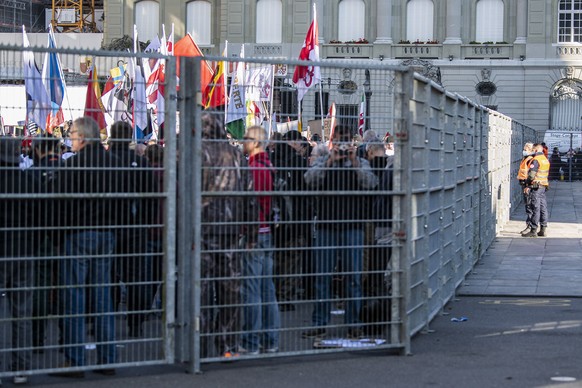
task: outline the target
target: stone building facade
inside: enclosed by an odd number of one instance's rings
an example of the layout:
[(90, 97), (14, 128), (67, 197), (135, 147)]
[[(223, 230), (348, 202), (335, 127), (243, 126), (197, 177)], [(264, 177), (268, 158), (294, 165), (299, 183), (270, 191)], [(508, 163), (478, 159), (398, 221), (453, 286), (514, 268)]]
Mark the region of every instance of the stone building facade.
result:
[[(574, 0), (316, 0), (322, 59), (351, 59), (399, 64), (405, 61), (426, 72), (437, 67), (443, 87), (493, 108), (539, 130), (580, 130), (582, 122), (580, 99), (582, 92), (582, 27), (577, 26), (582, 15)], [(177, 38), (189, 32), (203, 40), (201, 45), (206, 53), (220, 56), (225, 41), (229, 41), (229, 52), (238, 53), (240, 45), (244, 43), (246, 56), (296, 58), (313, 15), (312, 1), (302, 0), (106, 0), (104, 4), (105, 20), (104, 42), (131, 33), (135, 22), (145, 34), (160, 33), (162, 23), (168, 28), (173, 24)]]

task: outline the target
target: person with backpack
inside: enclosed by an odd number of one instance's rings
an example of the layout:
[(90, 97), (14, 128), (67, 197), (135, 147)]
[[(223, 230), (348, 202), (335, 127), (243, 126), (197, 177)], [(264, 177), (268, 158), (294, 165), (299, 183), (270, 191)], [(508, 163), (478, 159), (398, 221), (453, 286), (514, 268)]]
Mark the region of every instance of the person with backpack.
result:
[[(325, 327), (330, 320), (331, 308), (331, 276), (341, 257), (345, 291), (345, 311), (344, 320), (348, 330), (347, 337), (355, 339), (360, 338), (363, 334), (361, 327), (360, 314), (362, 303), (362, 291), (361, 276), (363, 261), (364, 225), (366, 221), (366, 193), (378, 185), (378, 178), (371, 169), (368, 161), (357, 156), (357, 148), (352, 144), (350, 128), (339, 124), (335, 129), (331, 142), (330, 154), (319, 158), (305, 174), (306, 183), (311, 189), (325, 191), (318, 202), (317, 217), (317, 230), (314, 249), (316, 280), (315, 278), (315, 304), (312, 316), (312, 328), (302, 333), (302, 338), (320, 338), (326, 335)], [(343, 192), (361, 191), (361, 196)]]
[[(310, 198), (302, 195), (284, 196), (274, 195), (273, 199), (279, 209), (278, 218), (278, 224), (273, 233), (275, 243), (274, 264), (275, 282), (280, 311), (294, 311), (296, 307), (293, 303), (297, 300), (299, 291), (302, 287), (302, 265), (308, 249), (312, 214), (312, 208)], [(283, 137), (284, 142), (277, 145), (272, 155), (272, 160), (277, 170), (276, 178), (284, 181), (284, 191), (302, 192), (306, 189), (304, 174), (308, 168), (308, 160), (302, 154), (307, 142), (298, 131), (290, 130)]]
[(271, 195), (266, 194), (273, 191), (273, 184), (274, 168), (271, 163), (266, 148), (268, 138), (266, 130), (259, 126), (250, 126), (243, 138), (243, 147), (245, 154), (249, 157), (248, 163), (252, 176), (254, 190), (257, 194), (258, 212), (258, 236), (256, 242), (247, 243), (248, 252), (243, 259), (243, 286), (244, 320), (242, 342), (239, 352), (246, 355), (258, 355), (262, 346), (263, 353), (273, 353), (279, 350), (279, 340), (280, 318), (273, 279), (273, 261), (271, 228), (272, 224), (270, 216), (272, 203)]

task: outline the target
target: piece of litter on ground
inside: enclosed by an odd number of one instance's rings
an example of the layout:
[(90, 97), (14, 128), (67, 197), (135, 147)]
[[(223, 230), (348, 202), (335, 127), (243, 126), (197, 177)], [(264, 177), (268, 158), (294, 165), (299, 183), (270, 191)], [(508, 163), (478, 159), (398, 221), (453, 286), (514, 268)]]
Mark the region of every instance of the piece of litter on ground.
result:
[(453, 317), (452, 319), (451, 317), (451, 322), (463, 322), (468, 321), (468, 318), (467, 317), (463, 317), (457, 318), (458, 317)]
[(340, 338), (336, 338), (334, 339), (327, 339), (315, 342), (313, 347), (326, 348), (357, 348), (378, 346), (387, 342), (383, 339), (371, 339), (373, 338), (355, 340)]

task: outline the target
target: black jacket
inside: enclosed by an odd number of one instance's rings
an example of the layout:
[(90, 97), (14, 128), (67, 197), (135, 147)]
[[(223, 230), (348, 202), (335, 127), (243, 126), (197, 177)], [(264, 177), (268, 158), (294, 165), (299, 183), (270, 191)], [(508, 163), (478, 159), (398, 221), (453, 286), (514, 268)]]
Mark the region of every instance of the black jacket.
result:
[[(300, 192), (308, 189), (304, 178), (305, 173), (308, 169), (308, 161), (287, 144), (283, 143), (277, 145), (271, 159), (276, 169), (277, 176), (283, 178), (287, 183), (286, 191), (293, 191)], [(292, 207), (290, 220), (282, 220), (286, 233), (300, 234), (303, 236), (308, 236), (313, 216), (313, 202), (311, 196), (298, 194), (289, 196)], [(292, 222), (303, 221), (303, 223), (297, 224), (285, 224), (286, 221)]]
[(29, 257), (34, 255), (36, 246), (34, 239), (35, 233), (31, 230), (38, 225), (39, 218), (36, 214), (35, 207), (37, 201), (33, 198), (25, 198), (25, 194), (34, 194), (38, 192), (38, 186), (35, 181), (34, 176), (28, 171), (24, 171), (20, 170), (19, 165), (8, 164), (0, 162), (0, 194), (7, 195), (7, 198), (0, 200), (0, 257)]
[(130, 195), (120, 202), (120, 210), (123, 212), (121, 222), (126, 225), (131, 226), (142, 226), (142, 228), (124, 228), (119, 235), (120, 237), (131, 238), (135, 235), (147, 234), (148, 226), (158, 221), (157, 212), (159, 209), (158, 198), (142, 195), (148, 193), (150, 194), (160, 192), (157, 186), (158, 181), (149, 165), (147, 159), (139, 155), (126, 144), (119, 143), (114, 145), (108, 152), (115, 157), (120, 166), (118, 173), (121, 177), (121, 191)]
[(110, 226), (123, 224), (123, 220), (125, 213), (122, 201), (119, 196), (125, 189), (120, 161), (113, 155), (107, 152), (99, 143), (87, 145), (74, 156), (67, 159), (55, 182), (55, 192), (59, 194), (73, 195), (72, 197), (64, 196), (59, 202), (59, 225), (65, 234), (75, 233), (85, 230), (111, 230)]

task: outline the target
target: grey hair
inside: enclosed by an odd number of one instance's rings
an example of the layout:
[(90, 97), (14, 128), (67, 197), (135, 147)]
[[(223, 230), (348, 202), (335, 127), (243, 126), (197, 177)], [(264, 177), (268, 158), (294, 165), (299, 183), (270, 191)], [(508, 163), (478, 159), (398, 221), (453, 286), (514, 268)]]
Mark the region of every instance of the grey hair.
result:
[(385, 148), (384, 143), (375, 142), (371, 142), (366, 145), (366, 149), (365, 147), (367, 153), (378, 151), (380, 151), (384, 152), (385, 150)]
[(362, 138), (363, 142), (369, 142), (378, 140), (379, 141), (380, 140), (377, 135), (375, 131), (371, 129), (367, 129), (363, 134)]
[(318, 144), (312, 149), (311, 156), (318, 157), (324, 156), (329, 154), (329, 148), (324, 144)]
[(73, 127), (77, 130), (80, 135), (82, 135), (86, 142), (91, 143), (95, 143), (100, 142), (100, 131), (98, 123), (92, 118), (87, 116), (83, 116), (85, 117), (80, 117), (74, 120)]

